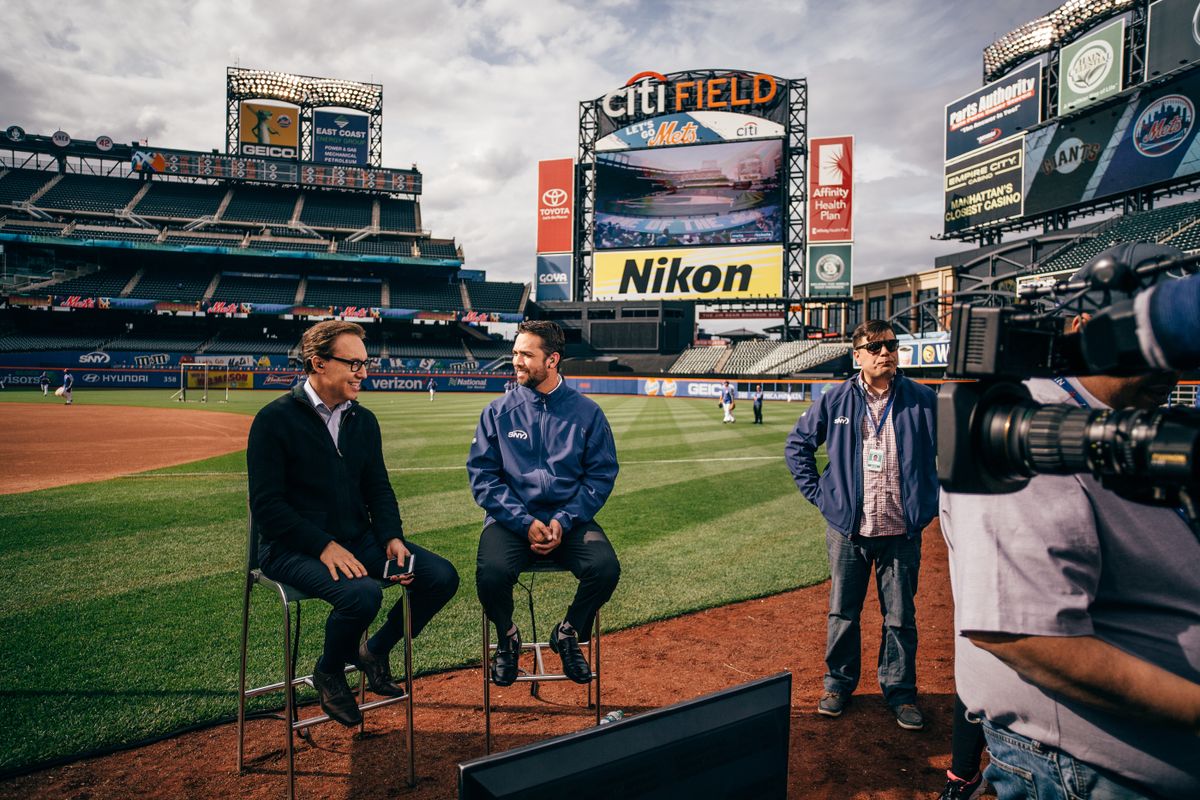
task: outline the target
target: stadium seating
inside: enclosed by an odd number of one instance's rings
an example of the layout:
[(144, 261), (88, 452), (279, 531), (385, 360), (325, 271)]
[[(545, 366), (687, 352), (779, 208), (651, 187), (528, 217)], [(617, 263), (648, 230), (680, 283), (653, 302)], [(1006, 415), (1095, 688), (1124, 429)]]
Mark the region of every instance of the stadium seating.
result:
[(417, 231), (416, 210), (416, 202), (408, 200), (401, 200), (389, 199), (380, 201), (380, 209), (379, 226), (382, 231), (394, 231), (413, 232)]
[(508, 341), (497, 341), (491, 342), (471, 341), (466, 344), (467, 348), (474, 357), (481, 360), (488, 360), (498, 358), (511, 356), (514, 342)]
[(118, 297), (137, 271), (137, 266), (124, 265), (106, 268), (96, 272), (59, 282), (46, 287), (44, 291), (55, 294)]
[(314, 228), (332, 228), (355, 231), (370, 226), (374, 200), (369, 197), (341, 192), (310, 192), (305, 194), (304, 204), (300, 216), (300, 222)]
[(412, 241), (408, 239), (389, 239), (367, 238), (353, 242), (347, 241), (339, 242), (337, 248), (339, 253), (397, 256), (407, 258), (412, 257)]
[(719, 346), (690, 347), (682, 353), (677, 361), (670, 367), (669, 372), (675, 374), (700, 374), (713, 372), (721, 358), (728, 352), (727, 348)]
[(127, 227), (122, 229), (102, 228), (90, 228), (77, 225), (67, 236), (67, 238), (80, 239), (102, 239), (131, 241), (151, 243), (156, 241), (160, 234), (157, 229), (135, 228)]
[(430, 358), (453, 359), (465, 359), (466, 353), (461, 345), (441, 344), (393, 344), (389, 343), (388, 348), (391, 358)]
[(417, 244), (420, 250), (421, 256), (427, 258), (440, 258), (453, 259), (458, 258), (456, 247), (453, 242), (425, 240), (418, 240)]
[(302, 303), (316, 306), (335, 305), (351, 305), (371, 307), (379, 307), (381, 303), (381, 282), (351, 282), (313, 277), (308, 280)]
[(134, 213), (140, 216), (149, 218), (156, 217), (192, 220), (215, 215), (227, 191), (225, 187), (160, 181), (153, 181), (147, 193), (139, 201), (133, 209)]
[(240, 186), (234, 190), (232, 198), (221, 216), (221, 220), (285, 225), (291, 220), (299, 194), (293, 190), (258, 187)]
[(162, 272), (149, 272), (143, 275), (128, 295), (135, 298), (185, 302), (198, 301), (202, 298), (213, 277), (212, 272), (186, 272), (175, 269)]
[(0, 231), (8, 233), (47, 236), (60, 236), (65, 226), (61, 223), (49, 224), (33, 224), (26, 220), (15, 221), (7, 219), (0, 225)]
[(439, 283), (420, 283), (404, 278), (392, 278), (390, 282), (390, 307), (450, 311), (462, 309), (461, 293), (457, 284)]
[(848, 353), (849, 347), (846, 343), (807, 342), (801, 352), (776, 367), (774, 371), (778, 374), (786, 374), (803, 372), (812, 369), (833, 359), (844, 356)]
[(0, 336), (0, 352), (42, 351), (53, 350), (94, 350), (102, 347), (107, 337), (72, 334), (48, 334), (14, 333)]
[(251, 336), (220, 332), (207, 344), (206, 353), (210, 355), (285, 355), (298, 345), (298, 341), (260, 336)]
[(222, 275), (216, 288), (212, 299), (228, 302), (239, 302), (285, 304), (293, 304), (300, 279), (299, 275), (293, 275), (274, 277), (252, 277), (240, 275)]
[(1078, 269), (1095, 255), (1113, 245), (1125, 241), (1137, 240), (1159, 242), (1175, 246), (1192, 241), (1194, 236), (1200, 236), (1200, 232), (1190, 233), (1193, 223), (1200, 219), (1200, 202), (1190, 202), (1137, 214), (1118, 216), (1070, 241), (1041, 261), (1033, 271), (1037, 273), (1054, 272)]
[(752, 366), (772, 352), (778, 347), (779, 342), (763, 340), (749, 340), (738, 342), (735, 346), (732, 353), (719, 372), (727, 374), (752, 374)]
[(79, 211), (113, 214), (127, 206), (143, 185), (140, 181), (119, 178), (77, 174), (67, 174), (35, 202), (36, 207), (44, 209)]
[(134, 333), (128, 333), (118, 337), (106, 345), (105, 349), (109, 351), (143, 351), (166, 352), (198, 352), (209, 337), (204, 334), (187, 335), (182, 333), (174, 336), (141, 335)]
[(472, 310), (483, 311), (517, 313), (521, 311), (521, 301), (524, 295), (525, 285), (517, 283), (465, 281)]
[(328, 252), (330, 245), (329, 241), (314, 239), (303, 240), (291, 239), (280, 239), (271, 237), (252, 238), (247, 245), (251, 249), (275, 251), (303, 251)]
[(165, 239), (165, 244), (177, 246), (193, 246), (239, 248), (242, 244), (242, 237), (238, 236), (209, 236), (174, 233), (168, 233)]
[(43, 170), (13, 169), (0, 176), (0, 204), (15, 204), (27, 200), (51, 179), (57, 176), (57, 172), (50, 172)]

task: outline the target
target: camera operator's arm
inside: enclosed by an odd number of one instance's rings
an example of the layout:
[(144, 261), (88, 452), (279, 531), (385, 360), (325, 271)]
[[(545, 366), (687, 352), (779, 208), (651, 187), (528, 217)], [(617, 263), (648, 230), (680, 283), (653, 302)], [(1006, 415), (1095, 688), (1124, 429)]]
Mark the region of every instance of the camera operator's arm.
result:
[(818, 500), (820, 496), (819, 475), (816, 465), (816, 451), (826, 440), (825, 398), (823, 394), (809, 409), (800, 416), (793, 431), (787, 438), (785, 448), (785, 459), (796, 483), (804, 497), (815, 505), (819, 505)]
[(1117, 715), (1134, 717), (1155, 724), (1182, 727), (1200, 736), (1200, 686), (1092, 636), (1020, 636), (1004, 634), (968, 633), (969, 641), (1003, 661), (1023, 678), (1044, 689)]
[(1133, 301), (1137, 327), (1137, 336), (1142, 352), (1148, 363), (1159, 368), (1185, 369), (1200, 366), (1200, 275), (1194, 275), (1184, 280), (1161, 283), (1148, 292), (1144, 292)]

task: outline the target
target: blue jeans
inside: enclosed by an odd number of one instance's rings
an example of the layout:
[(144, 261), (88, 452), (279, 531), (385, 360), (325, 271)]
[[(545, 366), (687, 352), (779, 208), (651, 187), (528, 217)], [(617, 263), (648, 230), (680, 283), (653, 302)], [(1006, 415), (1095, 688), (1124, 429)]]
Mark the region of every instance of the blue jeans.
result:
[(910, 538), (903, 535), (874, 537), (853, 536), (848, 538), (827, 526), (826, 539), (831, 574), (830, 607), (828, 615), (825, 690), (849, 694), (854, 692), (859, 683), (862, 657), (861, 648), (860, 616), (873, 570), (883, 618), (882, 636), (878, 658), (878, 679), (885, 699), (892, 707), (916, 701), (916, 677), (915, 656), (917, 645), (915, 605), (921, 550), (920, 537)]
[(1020, 800), (1025, 797), (1040, 800), (1144, 800), (1155, 797), (1135, 787), (1119, 782), (1112, 776), (1075, 759), (1069, 755), (984, 720), (984, 733), (987, 741), (990, 761), (984, 775), (994, 787), (1000, 800)]

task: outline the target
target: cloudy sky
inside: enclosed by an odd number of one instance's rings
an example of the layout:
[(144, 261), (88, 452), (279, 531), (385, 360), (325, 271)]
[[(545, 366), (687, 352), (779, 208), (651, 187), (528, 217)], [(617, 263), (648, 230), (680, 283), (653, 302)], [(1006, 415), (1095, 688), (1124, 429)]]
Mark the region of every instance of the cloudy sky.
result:
[(367, 2), (140, 0), (136, 3), (9, 0), (0, 37), (0, 128), (15, 124), (42, 135), (61, 129), (82, 140), (106, 134), (118, 141), (148, 140), (154, 146), (203, 150), (224, 147), (224, 68), (232, 65), (381, 83), (384, 87), (384, 167), (418, 165), (424, 175), (424, 227), (463, 243), (469, 268), (485, 269), (493, 280), (532, 280), (537, 160), (576, 155), (578, 102), (608, 93), (645, 69), (664, 73), (697, 68), (733, 68), (808, 79), (810, 136), (850, 134), (856, 137), (855, 282), (931, 268), (933, 257), (964, 248), (929, 239), (941, 230), (942, 106), (981, 84), (982, 49), (997, 37), (1057, 6), (1052, 0), (895, 0), (884, 2), (790, 0), (657, 2), (626, 0), (512, 0)]

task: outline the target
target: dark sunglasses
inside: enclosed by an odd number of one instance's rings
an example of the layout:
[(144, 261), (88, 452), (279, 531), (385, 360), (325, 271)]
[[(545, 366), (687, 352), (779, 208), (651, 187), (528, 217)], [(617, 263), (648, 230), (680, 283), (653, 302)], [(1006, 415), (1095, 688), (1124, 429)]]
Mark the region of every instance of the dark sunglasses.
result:
[(873, 355), (878, 355), (885, 346), (889, 352), (894, 353), (898, 350), (899, 342), (895, 337), (891, 339), (872, 341), (854, 348), (855, 349), (865, 349)]
[(346, 364), (349, 368), (351, 372), (357, 372), (367, 366), (368, 361), (358, 360), (351, 360), (336, 356), (329, 356), (327, 360), (334, 360)]

